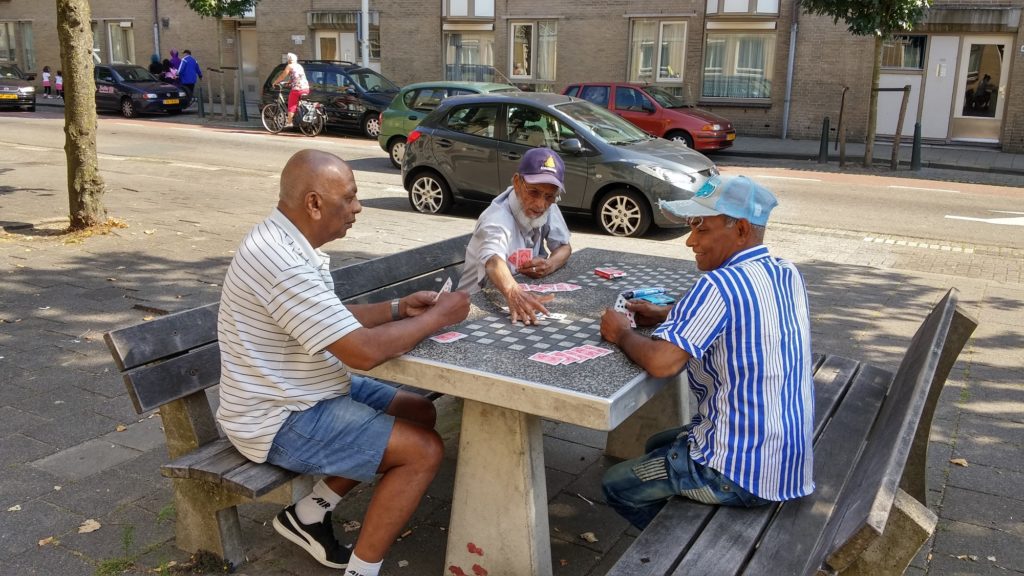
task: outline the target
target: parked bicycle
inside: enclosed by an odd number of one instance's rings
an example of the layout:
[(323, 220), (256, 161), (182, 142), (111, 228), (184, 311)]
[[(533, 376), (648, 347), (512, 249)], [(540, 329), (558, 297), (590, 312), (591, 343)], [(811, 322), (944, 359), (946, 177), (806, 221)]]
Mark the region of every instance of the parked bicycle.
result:
[[(314, 137), (321, 133), (326, 125), (326, 113), (322, 104), (302, 98), (299, 102), (293, 121), (300, 131), (307, 136)], [(261, 113), (261, 120), (266, 130), (275, 134), (280, 132), (287, 126), (287, 103), (284, 89), (277, 91), (277, 100), (263, 107)]]

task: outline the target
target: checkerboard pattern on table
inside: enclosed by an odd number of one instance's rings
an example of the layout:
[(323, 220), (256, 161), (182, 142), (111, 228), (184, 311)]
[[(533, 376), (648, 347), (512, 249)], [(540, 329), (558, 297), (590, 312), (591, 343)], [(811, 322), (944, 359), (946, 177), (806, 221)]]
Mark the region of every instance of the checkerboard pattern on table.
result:
[(635, 288), (660, 286), (665, 288), (669, 294), (679, 296), (686, 292), (699, 276), (699, 272), (682, 267), (676, 268), (657, 267), (648, 265), (613, 262), (608, 262), (597, 267), (614, 268), (626, 273), (625, 277), (614, 279), (606, 279), (594, 274), (592, 269), (570, 280), (570, 282), (589, 287), (605, 287), (620, 288), (624, 290)]
[(586, 344), (597, 346), (602, 344), (600, 333), (600, 319), (583, 318), (571, 320), (559, 320), (547, 319), (536, 325), (528, 326), (510, 323), (507, 317), (488, 315), (459, 327), (458, 330), (469, 335), (461, 342), (472, 342), (532, 354), (536, 352), (547, 352), (572, 348)]

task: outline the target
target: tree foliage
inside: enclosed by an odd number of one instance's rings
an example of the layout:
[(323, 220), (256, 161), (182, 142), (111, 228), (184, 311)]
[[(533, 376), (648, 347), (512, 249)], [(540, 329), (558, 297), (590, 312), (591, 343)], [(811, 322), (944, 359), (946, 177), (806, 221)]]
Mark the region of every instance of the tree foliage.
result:
[(872, 36), (885, 38), (895, 33), (911, 30), (922, 20), (927, 10), (932, 5), (932, 0), (801, 0), (800, 4), (805, 13), (833, 17), (833, 23), (838, 23), (840, 19), (846, 22), (849, 33), (860, 36)]
[(186, 3), (193, 11), (202, 16), (219, 18), (228, 17), (240, 17), (248, 10), (254, 7), (260, 0), (186, 0)]

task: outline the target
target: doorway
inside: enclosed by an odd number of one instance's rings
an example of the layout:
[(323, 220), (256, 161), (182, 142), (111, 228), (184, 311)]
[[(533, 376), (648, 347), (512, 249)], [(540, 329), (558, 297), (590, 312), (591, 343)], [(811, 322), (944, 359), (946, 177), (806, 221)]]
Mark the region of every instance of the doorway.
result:
[(1009, 36), (966, 36), (961, 46), (957, 80), (950, 134), (953, 140), (999, 143), (1002, 124), (1010, 59), (1013, 38)]
[(261, 81), (258, 71), (258, 35), (255, 27), (239, 28), (241, 64), (240, 62), (241, 76), (241, 84), (246, 102), (260, 102)]
[(316, 59), (323, 60), (339, 60), (357, 63), (356, 58), (356, 36), (354, 32), (323, 31), (316, 32)]

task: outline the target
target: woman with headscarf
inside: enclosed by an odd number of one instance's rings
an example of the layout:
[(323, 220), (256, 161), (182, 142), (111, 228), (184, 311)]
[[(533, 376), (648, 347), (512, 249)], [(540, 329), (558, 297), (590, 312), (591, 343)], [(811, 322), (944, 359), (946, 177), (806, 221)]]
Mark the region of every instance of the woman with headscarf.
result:
[(170, 49), (170, 64), (173, 69), (177, 71), (179, 67), (181, 62), (181, 58), (179, 56), (179, 52), (174, 49)]

